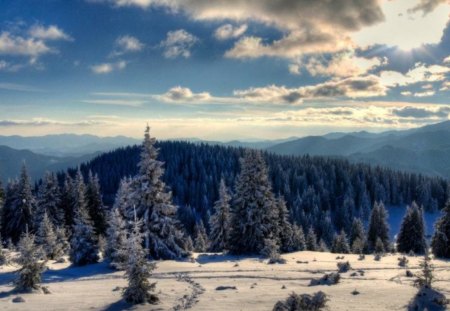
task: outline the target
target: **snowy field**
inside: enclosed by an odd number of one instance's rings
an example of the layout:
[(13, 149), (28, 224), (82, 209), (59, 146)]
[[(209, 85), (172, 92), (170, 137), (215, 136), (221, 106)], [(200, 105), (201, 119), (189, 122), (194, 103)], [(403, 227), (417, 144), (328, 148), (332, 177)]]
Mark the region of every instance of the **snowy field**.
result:
[[(19, 296), (12, 291), (15, 266), (2, 267), (0, 271), (0, 310), (183, 310), (187, 309), (208, 311), (215, 310), (271, 310), (276, 302), (287, 297), (289, 293), (312, 293), (320, 290), (329, 295), (328, 310), (405, 310), (405, 307), (417, 291), (412, 285), (413, 278), (406, 277), (406, 269), (417, 272), (419, 257), (409, 257), (408, 268), (402, 268), (397, 265), (399, 255), (388, 255), (375, 262), (373, 255), (368, 255), (365, 260), (359, 261), (357, 255), (342, 255), (346, 258), (337, 260), (338, 254), (311, 252), (297, 252), (283, 255), (287, 264), (268, 265), (265, 261), (258, 258), (242, 258), (211, 254), (194, 254), (195, 261), (187, 262), (164, 261), (159, 262), (154, 277), (161, 302), (157, 305), (142, 305), (131, 307), (121, 301), (121, 287), (127, 286), (122, 272), (114, 272), (103, 263), (81, 267), (71, 267), (67, 264), (49, 263), (50, 269), (44, 273), (44, 284), (52, 293), (47, 295), (41, 293), (19, 294), (25, 299), (25, 303), (13, 303), (12, 299)], [(339, 284), (328, 286), (308, 286), (311, 279), (321, 277), (324, 273), (335, 272), (337, 262), (349, 260), (353, 270), (343, 274)], [(450, 262), (434, 260), (436, 281), (435, 286), (450, 298)], [(359, 296), (351, 294), (355, 289), (360, 292)], [(221, 286), (230, 287), (222, 290), (217, 290)], [(358, 276), (351, 276), (355, 271)], [(362, 276), (359, 270), (364, 271)]]

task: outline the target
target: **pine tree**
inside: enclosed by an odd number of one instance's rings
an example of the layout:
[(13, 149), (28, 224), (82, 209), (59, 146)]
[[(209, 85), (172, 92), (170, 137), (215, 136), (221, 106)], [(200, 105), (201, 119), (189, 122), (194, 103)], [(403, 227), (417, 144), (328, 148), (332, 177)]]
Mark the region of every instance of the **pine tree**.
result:
[[(134, 207), (136, 207), (137, 217), (143, 220), (143, 229), (145, 233), (145, 246), (150, 256), (155, 259), (176, 259), (187, 256), (188, 252), (185, 248), (185, 238), (181, 225), (177, 219), (177, 208), (172, 202), (172, 196), (171, 192), (167, 191), (166, 186), (162, 179), (164, 173), (163, 162), (157, 160), (158, 150), (155, 146), (156, 139), (150, 136), (150, 128), (147, 126), (140, 156), (139, 169), (139, 173), (134, 179), (132, 185)], [(130, 216), (130, 210), (127, 215)]]
[(195, 229), (195, 233), (194, 248), (196, 252), (206, 252), (209, 243), (205, 228), (202, 221), (201, 220), (196, 224)]
[(352, 253), (357, 254), (362, 254), (364, 251), (366, 247), (366, 234), (364, 228), (363, 221), (359, 218), (354, 218), (352, 224), (352, 226), (349, 244), (351, 248)]
[(57, 237), (54, 230), (54, 227), (45, 210), (42, 218), (37, 228), (36, 239), (36, 244), (42, 247), (44, 254), (47, 259), (55, 259), (59, 255), (57, 251)]
[(231, 197), (228, 193), (223, 177), (220, 182), (219, 189), (219, 199), (215, 202), (214, 207), (214, 214), (210, 218), (210, 226), (211, 230), (210, 235), (211, 246), (210, 247), (212, 252), (222, 251), (228, 249), (228, 245), (230, 225), (230, 203)]
[(100, 188), (99, 180), (97, 175), (93, 175), (91, 170), (89, 173), (88, 183), (86, 189), (86, 201), (87, 209), (91, 218), (93, 222), (94, 227), (96, 235), (104, 234), (106, 231), (106, 219), (105, 214)]
[(422, 210), (414, 201), (407, 209), (406, 213), (402, 221), (399, 233), (397, 237), (397, 251), (399, 252), (406, 253), (413, 252), (417, 254), (424, 254), (426, 246), (425, 233), (425, 227)]
[(66, 254), (67, 254), (70, 248), (70, 244), (67, 238), (66, 231), (63, 227), (56, 227), (55, 232), (57, 241), (56, 243), (56, 247), (54, 253), (54, 259), (57, 260), (59, 259)]
[(306, 242), (304, 233), (302, 228), (294, 224), (292, 228), (293, 232), (292, 237), (292, 243), (294, 247), (293, 251), (301, 251), (306, 250)]
[(317, 251), (318, 247), (317, 242), (317, 237), (313, 228), (311, 227), (310, 226), (306, 239), (306, 246), (307, 250), (312, 251)]
[(126, 302), (135, 304), (146, 303), (144, 302), (153, 303), (158, 302), (158, 297), (152, 293), (155, 289), (156, 283), (150, 283), (149, 280), (155, 267), (155, 263), (149, 263), (146, 258), (146, 253), (142, 246), (143, 236), (141, 232), (142, 222), (137, 220), (135, 215), (135, 218), (132, 231), (129, 236), (126, 243), (127, 247), (126, 250), (128, 260), (127, 261), (126, 274), (128, 281), (128, 287), (124, 289), (123, 296)]
[(423, 260), (419, 263), (420, 269), (421, 267), (420, 274), (417, 275), (417, 278), (414, 283), (418, 286), (421, 287), (426, 287), (430, 288), (432, 287), (432, 283), (434, 279), (433, 270), (434, 272), (434, 267), (431, 263), (431, 259), (427, 250), (426, 250), (424, 254)]
[(75, 188), (74, 182), (70, 175), (66, 173), (60, 199), (60, 210), (62, 210), (64, 215), (64, 224), (67, 229), (70, 237), (72, 227), (74, 223), (75, 214), (73, 209), (75, 200), (76, 200), (75, 195), (74, 186)]
[(114, 203), (113, 209), (119, 209), (120, 214), (125, 217), (126, 216), (130, 215), (131, 211), (133, 211), (134, 207), (134, 204), (132, 196), (132, 179), (128, 178), (123, 178), (120, 182), (118, 191), (117, 191)]
[(336, 234), (333, 241), (332, 250), (333, 253), (343, 253), (347, 254), (350, 253), (350, 248), (348, 243), (346, 234), (344, 230), (341, 230), (340, 234)]
[(31, 182), (25, 165), (23, 165), (19, 180), (12, 183), (10, 188), (8, 188), (6, 202), (4, 209), (3, 220), (3, 236), (6, 237), (11, 238), (14, 243), (18, 241), (21, 235), (25, 232), (27, 227), (30, 231), (33, 227), (33, 211), (35, 204), (35, 199), (32, 193)]
[(389, 233), (389, 228), (387, 220), (388, 215), (383, 203), (375, 203), (371, 213), (368, 232), (367, 235), (367, 240), (369, 249), (373, 251), (375, 249), (378, 238), (383, 245), (383, 249), (386, 251), (390, 248)]
[(442, 211), (442, 215), (439, 219), (435, 224), (435, 231), (432, 240), (431, 245), (433, 254), (437, 257), (444, 258), (450, 258), (450, 200), (446, 205)]
[(61, 207), (61, 196), (56, 175), (52, 173), (46, 172), (43, 181), (38, 190), (37, 203), (36, 209), (34, 213), (35, 226), (37, 229), (42, 221), (42, 219), (45, 212), (54, 226), (60, 226), (64, 224), (64, 211)]
[(40, 289), (41, 275), (44, 270), (45, 266), (45, 262), (41, 262), (40, 260), (42, 256), (42, 249), (36, 246), (35, 241), (35, 237), (26, 230), (26, 232), (22, 236), (18, 244), (19, 256), (17, 260), (18, 264), (22, 267), (18, 271), (18, 276), (15, 282), (16, 290), (21, 291), (28, 291)]
[(120, 270), (124, 269), (126, 264), (127, 257), (123, 250), (126, 249), (127, 233), (127, 225), (120, 212), (119, 208), (113, 208), (110, 212), (108, 220), (107, 239), (105, 254), (108, 259), (109, 259), (111, 267)]
[(96, 238), (93, 227), (91, 224), (91, 221), (87, 212), (83, 207), (81, 203), (76, 203), (79, 207), (75, 216), (72, 235), (70, 243), (71, 248), (70, 251), (70, 259), (73, 264), (80, 266), (88, 264), (95, 263), (99, 260), (98, 252), (98, 248)]
[(290, 252), (295, 251), (296, 247), (293, 240), (293, 228), (291, 223), (289, 220), (289, 212), (286, 206), (286, 202), (283, 197), (279, 197), (276, 201), (276, 207), (278, 210), (278, 224), (276, 228), (279, 232), (278, 234), (280, 242), (280, 250), (283, 252)]
[(246, 150), (244, 157), (241, 161), (241, 171), (237, 179), (235, 190), (235, 197), (232, 204), (232, 212), (230, 242), (231, 251), (238, 254), (247, 253), (260, 253), (264, 246), (264, 240), (272, 236), (276, 236), (276, 226), (278, 222), (275, 205), (275, 200), (272, 192), (267, 169), (265, 162), (260, 151), (254, 150)]

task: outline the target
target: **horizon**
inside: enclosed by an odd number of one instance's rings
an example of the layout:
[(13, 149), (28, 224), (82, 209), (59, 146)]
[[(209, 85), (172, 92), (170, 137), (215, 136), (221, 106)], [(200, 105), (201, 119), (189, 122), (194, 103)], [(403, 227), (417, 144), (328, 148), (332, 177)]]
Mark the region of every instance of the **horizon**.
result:
[(18, 0), (4, 2), (0, 18), (0, 105), (3, 109), (0, 119), (0, 134), (29, 136), (68, 133), (139, 138), (145, 123), (151, 124), (155, 136), (162, 139), (177, 139), (194, 136), (204, 140), (230, 140), (279, 139), (294, 136), (300, 137), (337, 132), (401, 130), (449, 120), (448, 96), (450, 92), (450, 6), (448, 1), (409, 0), (373, 0), (356, 3), (347, 1), (316, 3), (286, 0), (273, 5), (268, 1), (234, 1), (230, 3), (219, 1), (203, 2), (170, 0), (95, 0), (46, 2), (45, 7)]

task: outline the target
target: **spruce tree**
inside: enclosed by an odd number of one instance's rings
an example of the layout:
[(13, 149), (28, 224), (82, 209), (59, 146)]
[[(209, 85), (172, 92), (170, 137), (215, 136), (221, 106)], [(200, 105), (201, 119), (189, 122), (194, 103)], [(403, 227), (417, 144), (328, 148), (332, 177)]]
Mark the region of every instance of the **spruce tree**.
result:
[(306, 239), (306, 246), (307, 250), (312, 251), (317, 251), (318, 247), (317, 242), (317, 237), (313, 228), (311, 227), (310, 226)]
[(43, 181), (38, 190), (37, 203), (36, 209), (34, 215), (35, 222), (35, 226), (37, 229), (42, 221), (42, 219), (45, 212), (54, 226), (59, 226), (64, 225), (64, 211), (61, 207), (61, 196), (56, 175), (52, 173), (46, 172)]
[(215, 202), (214, 207), (214, 214), (210, 218), (210, 229), (211, 227), (210, 238), (211, 244), (210, 248), (212, 252), (222, 251), (228, 249), (229, 234), (230, 226), (230, 203), (231, 197), (228, 193), (223, 177), (220, 182), (219, 189), (219, 199)]
[(125, 268), (127, 257), (123, 250), (126, 249), (127, 235), (127, 226), (126, 222), (120, 212), (119, 208), (113, 208), (110, 212), (108, 219), (108, 224), (106, 246), (105, 254), (110, 262), (110, 266), (116, 269), (121, 270)]
[(44, 254), (47, 259), (54, 259), (58, 256), (61, 256), (58, 254), (57, 241), (57, 237), (55, 233), (54, 227), (45, 210), (42, 218), (37, 228), (36, 239), (36, 243), (42, 247)]
[(292, 228), (293, 232), (292, 237), (292, 243), (294, 247), (293, 251), (301, 251), (306, 250), (306, 241), (304, 233), (302, 227), (298, 226), (295, 223)]
[(66, 254), (67, 254), (70, 248), (70, 244), (67, 238), (66, 232), (65, 228), (61, 226), (62, 227), (56, 227), (55, 232), (57, 241), (56, 244), (56, 248), (54, 254), (54, 259), (57, 260), (59, 259)]
[(102, 200), (102, 198), (98, 176), (92, 174), (92, 171), (89, 172), (88, 182), (86, 188), (86, 201), (87, 209), (92, 220), (96, 234), (99, 235), (105, 234), (106, 228), (106, 221), (105, 212)]
[(340, 233), (335, 235), (333, 242), (332, 248), (332, 252), (335, 253), (343, 253), (347, 254), (350, 253), (350, 248), (348, 243), (346, 234), (344, 230), (342, 229)]
[(206, 252), (208, 248), (209, 240), (208, 242), (208, 237), (206, 233), (206, 230), (204, 226), (202, 221), (201, 220), (196, 224), (195, 229), (195, 233), (194, 248), (196, 252)]
[(17, 242), (26, 229), (31, 230), (33, 229), (33, 210), (35, 206), (35, 199), (32, 192), (31, 183), (25, 164), (23, 164), (19, 180), (17, 182), (13, 182), (7, 193), (7, 205), (4, 209), (3, 222), (3, 236), (12, 239), (13, 243)]
[(147, 302), (150, 303), (156, 303), (160, 299), (153, 293), (155, 289), (156, 283), (150, 283), (148, 279), (152, 276), (152, 272), (155, 268), (155, 264), (147, 261), (146, 257), (146, 253), (142, 246), (143, 239), (142, 230), (142, 222), (137, 220), (136, 216), (133, 225), (132, 232), (130, 233), (126, 243), (127, 246), (126, 251), (127, 257), (126, 274), (128, 281), (128, 285), (123, 292), (123, 296), (126, 301), (133, 304), (138, 304)]
[[(177, 219), (177, 208), (172, 202), (172, 194), (168, 191), (166, 186), (162, 179), (164, 173), (163, 162), (157, 160), (158, 150), (155, 146), (156, 140), (150, 136), (150, 128), (147, 126), (140, 156), (140, 160), (138, 164), (139, 172), (132, 182), (133, 207), (136, 206), (137, 217), (143, 220), (143, 229), (145, 233), (145, 246), (148, 251), (149, 256), (155, 259), (177, 259), (188, 255), (182, 226)], [(130, 210), (127, 215), (130, 216)]]
[(388, 215), (383, 203), (379, 202), (379, 203), (375, 202), (374, 206), (371, 213), (368, 232), (367, 235), (367, 240), (369, 248), (371, 251), (375, 250), (378, 238), (383, 245), (383, 249), (386, 251), (390, 248), (389, 233), (389, 228), (387, 220)]
[(363, 223), (361, 219), (359, 218), (354, 218), (352, 224), (350, 239), (349, 243), (352, 253), (357, 254), (362, 254), (364, 251), (366, 247), (366, 235)]
[(21, 267), (18, 271), (18, 276), (15, 282), (16, 290), (21, 291), (28, 291), (40, 289), (41, 275), (45, 268), (45, 262), (41, 262), (42, 253), (42, 249), (36, 246), (35, 241), (34, 235), (30, 234), (26, 228), (26, 232), (22, 236), (18, 244), (19, 258), (18, 256), (17, 262)]
[(125, 217), (130, 216), (134, 208), (134, 204), (132, 196), (132, 188), (131, 190), (132, 182), (132, 178), (122, 178), (120, 182), (118, 191), (117, 191), (113, 207), (113, 209), (119, 209), (120, 214)]
[(431, 246), (433, 254), (437, 257), (444, 258), (450, 258), (450, 200), (446, 204), (446, 205), (442, 211), (442, 215), (435, 224), (435, 231), (431, 242)]
[(72, 237), (70, 243), (71, 248), (70, 251), (70, 258), (71, 262), (75, 265), (80, 266), (88, 264), (95, 263), (99, 260), (98, 251), (98, 247), (97, 242), (92, 223), (89, 217), (88, 213), (82, 203), (77, 203), (79, 208), (76, 213), (74, 221)]
[(74, 186), (75, 188), (74, 182), (70, 175), (66, 173), (64, 180), (63, 188), (62, 188), (60, 200), (60, 210), (62, 210), (64, 215), (64, 224), (68, 231), (69, 236), (71, 235), (72, 225), (73, 227), (75, 215), (74, 210), (74, 201), (76, 200), (75, 195)]
[(414, 201), (407, 209), (406, 213), (402, 221), (399, 233), (397, 237), (397, 251), (403, 253), (408, 253), (412, 252), (416, 254), (424, 254), (426, 246), (425, 233), (425, 227), (423, 215), (422, 210)]
[(280, 248), (281, 252), (291, 252), (297, 249), (293, 240), (293, 230), (291, 222), (289, 220), (290, 217), (289, 212), (286, 206), (286, 202), (283, 197), (279, 197), (276, 201), (276, 207), (278, 210), (278, 222), (277, 226), (278, 234), (280, 242)]
[(232, 205), (232, 215), (231, 224), (230, 247), (232, 252), (237, 254), (248, 253), (260, 253), (265, 245), (264, 240), (276, 235), (277, 231), (278, 216), (276, 212), (275, 201), (268, 175), (268, 171), (264, 160), (260, 151), (247, 149), (245, 153), (244, 157), (241, 161), (241, 171), (237, 179), (235, 190), (235, 196)]

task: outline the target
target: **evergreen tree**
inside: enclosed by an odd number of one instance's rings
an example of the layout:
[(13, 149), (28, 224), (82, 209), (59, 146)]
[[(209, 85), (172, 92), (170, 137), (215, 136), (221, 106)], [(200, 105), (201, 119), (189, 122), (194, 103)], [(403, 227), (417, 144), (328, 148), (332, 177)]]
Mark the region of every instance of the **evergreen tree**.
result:
[(356, 254), (360, 254), (364, 252), (364, 250), (366, 247), (366, 235), (363, 223), (361, 219), (359, 218), (354, 218), (352, 223), (350, 239), (349, 244), (351, 248), (352, 253)]
[(66, 173), (64, 180), (63, 188), (62, 188), (60, 200), (60, 210), (62, 210), (64, 215), (64, 224), (68, 231), (70, 237), (72, 227), (74, 223), (75, 214), (74, 211), (75, 194), (74, 187), (75, 187), (74, 182), (70, 175)]
[(129, 212), (134, 210), (134, 205), (132, 197), (132, 191), (131, 187), (132, 183), (132, 179), (128, 178), (124, 178), (120, 180), (119, 188), (115, 197), (114, 206), (113, 204), (113, 209), (119, 209), (120, 214), (125, 217), (131, 213)]
[(72, 211), (74, 218), (74, 224), (75, 222), (75, 218), (81, 214), (84, 214), (86, 221), (88, 218), (92, 225), (92, 219), (85, 213), (88, 213), (86, 199), (86, 187), (83, 176), (81, 172), (80, 168), (78, 168), (73, 184), (72, 191), (73, 192), (72, 197), (73, 201), (72, 202)]
[(97, 235), (104, 234), (106, 230), (106, 220), (105, 214), (100, 188), (99, 180), (97, 175), (93, 175), (91, 170), (89, 173), (88, 183), (86, 189), (86, 201), (87, 209), (91, 218), (93, 222), (94, 228)]
[(306, 239), (306, 246), (307, 250), (312, 251), (317, 251), (318, 247), (317, 242), (317, 237), (313, 228), (311, 227), (310, 226)]
[(342, 231), (338, 234), (336, 234), (333, 241), (332, 250), (333, 253), (343, 253), (347, 254), (350, 253), (350, 248), (348, 243), (346, 234), (344, 230), (340, 230)]
[(40, 225), (45, 212), (54, 226), (60, 226), (64, 224), (64, 211), (61, 207), (61, 196), (56, 175), (52, 173), (46, 172), (43, 181), (38, 190), (37, 203), (36, 209), (34, 215), (35, 223), (35, 227), (39, 229), (39, 223)]
[(28, 291), (40, 289), (41, 275), (44, 270), (45, 266), (45, 262), (41, 262), (42, 252), (41, 248), (36, 246), (35, 241), (34, 235), (28, 233), (28, 229), (22, 236), (18, 244), (19, 258), (18, 256), (17, 262), (21, 267), (18, 271), (18, 276), (15, 282), (16, 290), (21, 291)]
[(389, 235), (389, 228), (387, 220), (388, 215), (383, 203), (379, 203), (375, 202), (374, 206), (371, 213), (368, 232), (367, 235), (367, 240), (369, 249), (373, 251), (376, 246), (378, 238), (383, 245), (383, 249), (386, 251), (390, 248)]
[(63, 227), (56, 227), (55, 232), (57, 241), (56, 244), (56, 248), (54, 254), (54, 259), (56, 260), (60, 259), (63, 255), (67, 254), (70, 248), (70, 244), (67, 238), (66, 231)]
[(45, 256), (48, 259), (54, 259), (59, 256), (57, 246), (57, 237), (55, 233), (54, 227), (45, 210), (42, 218), (37, 228), (36, 239), (36, 244), (41, 246)]
[(294, 247), (292, 251), (301, 251), (306, 250), (306, 242), (304, 233), (302, 228), (294, 224), (292, 228), (293, 233), (292, 234), (292, 241), (293, 247)]
[(35, 204), (35, 199), (32, 193), (31, 182), (25, 165), (23, 165), (19, 180), (11, 184), (11, 188), (8, 189), (7, 194), (7, 204), (4, 209), (3, 220), (3, 236), (6, 237), (11, 238), (14, 243), (18, 241), (21, 235), (25, 232), (27, 227), (30, 231), (33, 227), (33, 211)]
[(406, 213), (402, 221), (399, 233), (397, 237), (397, 251), (402, 253), (406, 253), (413, 252), (417, 254), (424, 254), (426, 246), (425, 233), (425, 227), (423, 215), (422, 210), (414, 201), (407, 209)]
[(206, 230), (204, 226), (202, 221), (200, 220), (196, 225), (195, 229), (195, 233), (194, 248), (196, 252), (205, 252), (208, 248), (208, 237), (206, 233)]
[(98, 247), (92, 224), (87, 211), (85, 209), (81, 203), (78, 203), (79, 208), (76, 213), (74, 221), (72, 237), (70, 243), (71, 248), (70, 251), (70, 258), (71, 262), (75, 265), (80, 266), (88, 264), (95, 263), (99, 260), (98, 251)]
[(139, 171), (138, 175), (134, 178), (132, 186), (134, 204), (136, 208), (137, 217), (143, 220), (143, 229), (145, 233), (145, 246), (150, 256), (155, 259), (176, 259), (189, 255), (185, 248), (185, 238), (183, 233), (181, 224), (177, 221), (177, 208), (172, 202), (172, 194), (166, 190), (166, 186), (162, 179), (164, 173), (163, 162), (157, 160), (158, 150), (155, 146), (156, 139), (150, 136), (150, 128), (147, 126), (140, 156), (140, 161), (138, 165)]
[(230, 247), (232, 252), (240, 254), (245, 253), (260, 253), (264, 246), (264, 240), (272, 236), (276, 236), (276, 227), (278, 220), (275, 205), (275, 200), (272, 192), (267, 169), (265, 162), (260, 151), (247, 149), (245, 153), (243, 160), (241, 160), (241, 171), (237, 179), (235, 190), (235, 196), (233, 203), (231, 224)]
[(210, 235), (211, 246), (210, 247), (212, 252), (222, 251), (228, 249), (228, 245), (230, 225), (230, 203), (231, 198), (229, 194), (223, 177), (220, 182), (219, 189), (219, 199), (215, 202), (214, 207), (214, 214), (210, 218), (210, 226), (211, 230)]
[(293, 240), (293, 228), (291, 223), (289, 220), (289, 212), (286, 206), (286, 202), (283, 197), (279, 197), (276, 201), (276, 206), (278, 210), (278, 224), (276, 228), (279, 231), (280, 249), (283, 252), (291, 252), (297, 249)]
[(442, 211), (442, 215), (435, 224), (435, 231), (431, 242), (431, 246), (433, 254), (437, 257), (444, 258), (450, 258), (450, 200), (446, 204), (446, 205)]
[(158, 297), (152, 293), (155, 289), (156, 283), (150, 283), (149, 280), (155, 267), (155, 263), (149, 263), (146, 258), (146, 253), (142, 246), (143, 236), (141, 232), (142, 222), (137, 220), (135, 215), (132, 231), (129, 236), (126, 243), (127, 246), (126, 251), (128, 260), (127, 261), (126, 274), (128, 281), (128, 287), (124, 289), (123, 296), (126, 302), (135, 304), (146, 303), (144, 302), (153, 303), (158, 302)]
[(108, 221), (107, 237), (105, 255), (109, 259), (111, 267), (120, 270), (124, 269), (126, 264), (127, 257), (123, 250), (126, 249), (127, 235), (127, 225), (120, 212), (119, 208), (113, 208), (110, 213)]

